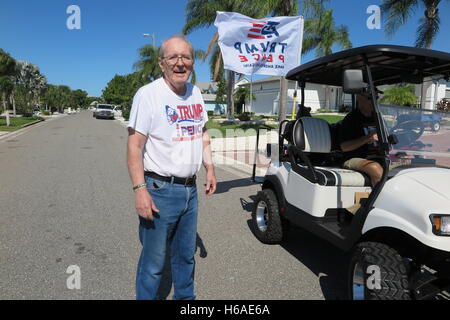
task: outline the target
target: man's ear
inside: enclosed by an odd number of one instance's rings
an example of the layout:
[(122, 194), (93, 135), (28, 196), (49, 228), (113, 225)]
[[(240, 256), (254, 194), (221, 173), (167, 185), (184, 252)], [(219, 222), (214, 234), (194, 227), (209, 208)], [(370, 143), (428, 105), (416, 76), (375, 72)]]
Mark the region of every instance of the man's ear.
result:
[(162, 63), (162, 59), (160, 58), (158, 58), (158, 64), (160, 67), (162, 73), (164, 73), (163, 64)]

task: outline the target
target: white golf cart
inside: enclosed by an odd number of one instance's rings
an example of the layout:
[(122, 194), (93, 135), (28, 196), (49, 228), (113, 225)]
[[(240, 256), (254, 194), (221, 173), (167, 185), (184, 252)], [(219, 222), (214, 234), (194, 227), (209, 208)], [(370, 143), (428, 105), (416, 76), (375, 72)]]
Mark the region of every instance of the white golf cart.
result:
[[(450, 54), (431, 50), (389, 45), (373, 45), (342, 51), (299, 66), (288, 73), (287, 79), (298, 81), (302, 98), (296, 120), (280, 123), (278, 153), (274, 156), (254, 203), (252, 219), (256, 237), (263, 243), (276, 244), (282, 241), (290, 224), (296, 225), (313, 233), (350, 254), (348, 273), (348, 291), (350, 299), (427, 299), (445, 297), (450, 287), (450, 113), (436, 113), (442, 118), (440, 131), (425, 130), (422, 121), (396, 121), (403, 114), (420, 114), (425, 110), (379, 104), (377, 97), (380, 87), (404, 83), (421, 84), (424, 78), (441, 76), (448, 81), (450, 74)], [(356, 105), (355, 94), (365, 92), (371, 94), (379, 141), (379, 150), (374, 159), (382, 165), (384, 172), (381, 182), (372, 188), (367, 176), (357, 171), (342, 169), (340, 162), (342, 155), (335, 137), (340, 123), (331, 125), (323, 119), (311, 117), (305, 104), (304, 88), (306, 82), (341, 87), (346, 94), (351, 94), (354, 109)], [(360, 204), (358, 211), (352, 213), (345, 209)]]

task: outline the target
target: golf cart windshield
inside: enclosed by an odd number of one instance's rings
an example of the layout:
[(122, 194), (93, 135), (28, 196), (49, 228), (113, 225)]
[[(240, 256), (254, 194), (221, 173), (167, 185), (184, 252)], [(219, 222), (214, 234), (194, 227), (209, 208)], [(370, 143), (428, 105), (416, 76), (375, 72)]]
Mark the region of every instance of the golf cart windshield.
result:
[(442, 111), (418, 109), (410, 107), (401, 107), (393, 105), (379, 104), (379, 110), (383, 118), (388, 135), (395, 135), (398, 142), (391, 145), (389, 155), (391, 162), (390, 169), (392, 175), (400, 170), (408, 168), (425, 166), (428, 167), (445, 167), (450, 168), (450, 113)]

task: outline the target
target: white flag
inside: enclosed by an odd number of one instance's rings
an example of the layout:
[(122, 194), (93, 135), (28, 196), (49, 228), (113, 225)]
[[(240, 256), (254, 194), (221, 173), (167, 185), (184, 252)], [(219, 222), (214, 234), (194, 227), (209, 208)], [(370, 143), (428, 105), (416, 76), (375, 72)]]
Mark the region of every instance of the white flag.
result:
[(284, 76), (292, 69), (298, 66), (300, 62), (301, 48), (301, 44), (303, 36), (303, 17), (299, 16), (273, 17), (257, 20), (238, 13), (218, 11), (214, 25), (218, 28), (219, 36), (218, 42), (221, 50), (224, 62), (224, 68), (230, 70), (248, 75), (253, 74), (258, 74)]

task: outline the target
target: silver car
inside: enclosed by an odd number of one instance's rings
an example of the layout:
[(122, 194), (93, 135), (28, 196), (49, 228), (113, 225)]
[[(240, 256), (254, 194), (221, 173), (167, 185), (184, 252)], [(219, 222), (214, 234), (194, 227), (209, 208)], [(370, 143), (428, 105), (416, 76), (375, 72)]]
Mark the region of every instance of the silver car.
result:
[(97, 119), (101, 118), (114, 119), (114, 113), (113, 108), (114, 110), (114, 105), (104, 104), (98, 104), (96, 108), (93, 113), (93, 116)]

